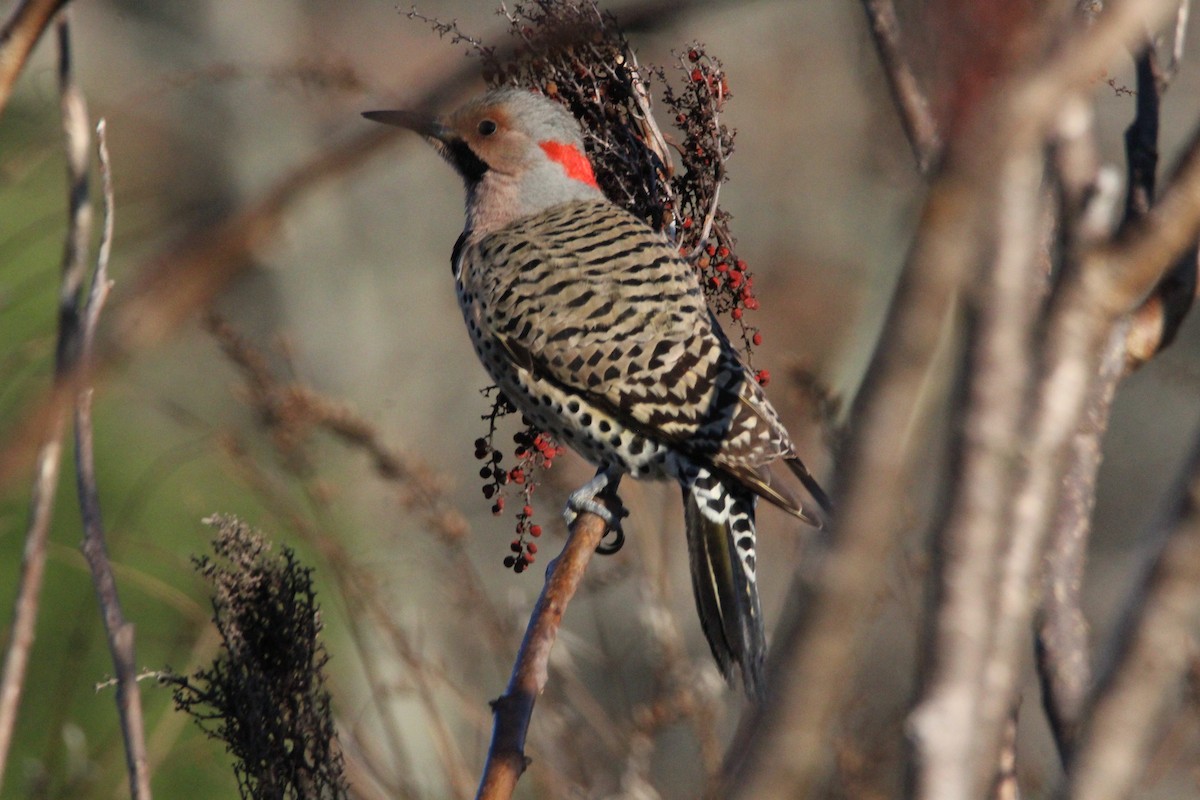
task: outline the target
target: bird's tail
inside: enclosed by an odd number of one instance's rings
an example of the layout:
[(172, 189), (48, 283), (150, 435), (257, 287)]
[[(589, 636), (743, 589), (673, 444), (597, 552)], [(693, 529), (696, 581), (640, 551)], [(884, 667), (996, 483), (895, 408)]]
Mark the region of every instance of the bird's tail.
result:
[(732, 679), (733, 664), (738, 664), (747, 694), (753, 699), (760, 699), (763, 691), (763, 668), (766, 648), (761, 609), (756, 584), (756, 564), (754, 510), (756, 498), (751, 491), (702, 468), (695, 479), (683, 485), (686, 531), (694, 593), (703, 629), (715, 659), (727, 679)]

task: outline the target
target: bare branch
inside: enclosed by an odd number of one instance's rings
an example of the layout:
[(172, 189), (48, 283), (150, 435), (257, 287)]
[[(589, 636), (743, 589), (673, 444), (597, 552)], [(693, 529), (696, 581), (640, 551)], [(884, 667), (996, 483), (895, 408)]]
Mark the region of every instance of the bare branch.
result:
[(1128, 176), (1124, 226), (1146, 214), (1154, 203), (1158, 154), (1158, 143), (1161, 97), (1164, 86), (1152, 42), (1145, 42), (1136, 59), (1137, 86), (1135, 118), (1125, 131), (1125, 141)]
[(547, 681), (549, 657), (568, 604), (578, 588), (590, 559), (606, 534), (606, 525), (599, 516), (583, 512), (572, 524), (563, 552), (548, 566), (546, 582), (534, 609), (515, 663), (508, 687), (503, 695), (492, 703), (495, 720), (492, 740), (476, 800), (503, 800), (511, 797), (518, 781), (528, 764), (524, 749), (526, 735), (536, 699), (543, 691)]
[[(931, 708), (923, 704), (916, 713), (919, 729), (941, 737), (948, 747), (971, 758), (969, 769), (936, 757), (929, 765), (939, 770), (939, 783), (925, 786), (923, 797), (954, 797), (976, 795), (994, 768), (1004, 718), (1013, 701), (1023, 644), (1027, 635), (1053, 502), (1065, 464), (1066, 448), (1076, 430), (1112, 325), (1144, 293), (1186, 241), (1182, 235), (1190, 209), (1177, 200), (1174, 217), (1152, 211), (1145, 220), (1154, 220), (1154, 233), (1129, 237), (1154, 255), (1143, 254), (1145, 270), (1131, 269), (1124, 258), (1120, 270), (1096, 257), (1106, 246), (1094, 247), (1069, 274), (1049, 313), (1044, 376), (1035, 394), (1033, 422), (1021, 439), (993, 449), (991, 458), (1008, 461), (1011, 447), (1022, 455), (1014, 499), (1000, 512), (1011, 517), (1000, 557), (996, 603), (981, 691), (973, 695), (939, 691), (936, 682), (926, 698), (941, 697), (940, 714), (957, 713), (956, 735), (975, 739), (976, 745), (966, 752), (956, 748), (936, 714), (922, 715)], [(998, 120), (1013, 120), (1014, 130), (1002, 138), (1011, 147), (1022, 141), (1039, 140), (1064, 97), (1083, 88), (1086, 75), (1100, 66), (1168, 8), (1165, 3), (1125, 3), (1111, 6), (1088, 30), (1069, 39), (1042, 67), (1018, 79)], [(1131, 227), (1145, 232), (1150, 226), (1143, 220)], [(966, 712), (978, 701), (977, 718)]]
[(939, 343), (970, 243), (969, 224), (973, 212), (954, 183), (946, 180), (931, 187), (915, 248), (903, 270), (876, 351), (854, 409), (839, 485), (841, 493), (834, 545), (814, 587), (796, 580), (786, 605), (802, 611), (776, 631), (768, 673), (768, 698), (744, 718), (724, 764), (724, 797), (805, 796), (821, 784), (832, 760), (824, 740), (852, 676), (851, 662), (857, 650), (858, 638), (884, 576), (899, 528), (895, 510), (904, 506), (910, 474), (913, 409), (918, 408)]
[(1089, 274), (1087, 291), (1094, 293), (1104, 304), (1103, 310), (1114, 316), (1131, 311), (1133, 306), (1147, 296), (1169, 267), (1194, 244), (1200, 231), (1200, 125), (1193, 132), (1185, 146), (1183, 156), (1159, 202), (1146, 214), (1127, 226), (1110, 246), (1098, 248), (1091, 254), (1083, 269)]
[[(957, 444), (950, 512), (937, 541), (941, 557), (938, 604), (928, 657), (930, 679), (922, 699), (910, 717), (917, 762), (918, 797), (934, 798), (978, 796), (995, 773), (1000, 730), (985, 727), (985, 683), (997, 668), (990, 632), (1004, 613), (1002, 559), (1010, 512), (1008, 501), (1012, 485), (1011, 448), (1019, 434), (1031, 371), (1029, 353), (1042, 285), (1040, 188), (1044, 177), (1041, 149), (1017, 136), (994, 142), (974, 136), (967, 147), (991, 154), (995, 163), (990, 175), (978, 170), (968, 176), (977, 194), (996, 196), (990, 224), (977, 234), (981, 250), (970, 254), (971, 261), (979, 260), (979, 276), (964, 297), (968, 340), (964, 366), (969, 389), (962, 402), (961, 440)], [(956, 139), (946, 158), (958, 158)]]
[(1124, 646), (1094, 693), (1094, 704), (1071, 771), (1068, 797), (1079, 800), (1113, 800), (1130, 796), (1148, 758), (1172, 688), (1180, 682), (1190, 658), (1195, 626), (1200, 610), (1200, 441), (1198, 437), (1184, 476), (1174, 493), (1172, 516), (1176, 517), (1164, 534), (1163, 544), (1145, 582), (1129, 603), (1130, 619), (1115, 638)]
[(1194, 305), (1200, 285), (1197, 279), (1197, 268), (1200, 264), (1200, 251), (1194, 248), (1184, 254), (1132, 316), (1125, 345), (1128, 370), (1133, 371), (1139, 368), (1172, 343)]
[(1091, 684), (1087, 622), (1082, 610), (1081, 595), (1095, 499), (1096, 482), (1102, 456), (1101, 446), (1117, 384), (1124, 373), (1124, 328), (1119, 326), (1110, 343), (1079, 427), (1070, 444), (1069, 466), (1063, 480), (1045, 560), (1041, 605), (1037, 631), (1038, 672), (1042, 687), (1043, 702), (1063, 764), (1068, 761), (1075, 742)]
[[(1196, 256), (1194, 251), (1183, 257), (1128, 322), (1118, 325), (1106, 350), (1099, 374), (1090, 391), (1079, 428), (1072, 440), (1046, 558), (1041, 616), (1038, 628), (1038, 665), (1048, 717), (1064, 764), (1069, 763), (1090, 687), (1091, 673), (1088, 655), (1087, 626), (1080, 603), (1080, 599), (1103, 436), (1116, 387), (1128, 367), (1138, 366), (1168, 344), (1191, 306), (1196, 284)], [(1127, 168), (1127, 195), (1121, 228), (1126, 229), (1147, 214), (1154, 204), (1158, 155), (1158, 138), (1162, 96), (1171, 80), (1159, 67), (1153, 40), (1147, 34), (1136, 57), (1137, 89), (1136, 116), (1125, 132)], [(1080, 241), (1095, 245), (1100, 239), (1092, 236)], [(1178, 14), (1186, 15), (1186, 4), (1180, 5)]]
[(0, 114), (2, 114), (11, 95), (11, 91), (33, 48), (58, 9), (66, 4), (67, 0), (22, 0), (0, 30)]
[(924, 174), (929, 172), (942, 150), (943, 142), (927, 98), (919, 85), (904, 52), (900, 29), (893, 0), (862, 0), (870, 28), (893, 100), (900, 114), (900, 120), (916, 159), (919, 171)]

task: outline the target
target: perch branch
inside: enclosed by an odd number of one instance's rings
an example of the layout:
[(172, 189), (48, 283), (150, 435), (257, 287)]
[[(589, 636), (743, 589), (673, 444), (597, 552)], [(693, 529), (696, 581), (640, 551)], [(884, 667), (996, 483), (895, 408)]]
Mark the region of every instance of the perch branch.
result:
[(606, 533), (606, 526), (599, 516), (583, 512), (573, 522), (563, 552), (548, 566), (545, 585), (533, 611), (505, 693), (493, 702), (494, 726), (492, 740), (476, 800), (504, 800), (511, 797), (518, 780), (529, 764), (523, 748), (535, 701), (546, 686), (550, 654), (568, 604), (579, 586), (589, 561)]

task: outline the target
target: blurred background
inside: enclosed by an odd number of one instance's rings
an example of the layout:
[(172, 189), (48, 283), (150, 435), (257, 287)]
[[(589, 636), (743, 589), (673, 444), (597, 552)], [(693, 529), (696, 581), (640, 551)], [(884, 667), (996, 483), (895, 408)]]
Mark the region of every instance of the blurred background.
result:
[[(336, 715), (360, 796), (453, 797), (472, 792), (492, 726), (486, 701), (500, 694), (541, 578), (564, 533), (557, 509), (591, 470), (573, 455), (560, 458), (536, 496), (544, 556), (523, 576), (503, 568), (514, 519), (491, 516), (472, 453), (491, 402), (478, 392), (488, 381), (466, 341), (447, 266), (463, 209), (459, 179), (415, 136), (372, 128), (359, 111), (420, 103), (444, 86), (443, 109), (484, 88), (465, 50), (391, 2), (314, 0), (168, 3), (129, 1), (72, 4), (76, 73), (95, 118), (107, 118), (116, 195), (112, 301), (100, 328), (109, 365), (98, 379), (95, 427), (100, 495), (125, 613), (136, 624), (139, 666), (190, 671), (216, 654), (208, 600), (189, 558), (208, 551), (212, 532), (200, 520), (216, 511), (238, 514), (316, 568)], [(724, 119), (739, 132), (721, 200), (763, 303), (754, 320), (766, 338), (755, 359), (775, 376), (768, 390), (818, 476), (831, 472), (826, 420), (814, 410), (807, 375), (848, 405), (861, 378), (922, 201), (922, 184), (891, 106), (858, 5), (828, 0), (683, 4), (629, 35), (641, 63), (670, 65), (696, 39), (725, 64), (732, 96)], [(616, 556), (595, 560), (555, 650), (550, 685), (534, 716), (524, 797), (697, 797), (716, 766), (745, 700), (716, 673), (694, 615), (676, 487), (625, 483), (628, 543)], [(63, 468), (35, 647), (3, 798), (125, 797), (126, 781), (112, 689), (93, 689), (112, 672), (88, 571), (78, 549), (81, 534), (72, 476)], [(51, 382), (66, 196), (53, 36), (40, 43), (0, 124), (0, 445), (19, 454), (24, 429)], [(1200, 327), (1194, 317), (1173, 347), (1124, 384), (1118, 396), (1099, 493), (1088, 609), (1099, 637), (1138, 571), (1140, 542), (1200, 417)], [(833, 732), (845, 797), (892, 797), (901, 785), (902, 726), (922, 624), (926, 513), (940, 460), (931, 445), (927, 474), (912, 475), (910, 539), (879, 596), (879, 618), (859, 676), (861, 705)], [(188, 270), (229, 270), (211, 306), (284, 387), (294, 383), (354, 410), (409, 467), (405, 480), (382, 477), (362, 450), (300, 423), (283, 443), (237, 365), (195, 312), (175, 315), (167, 298), (195, 291)], [(142, 688), (156, 795), (168, 798), (235, 797), (236, 787), (226, 754), (172, 707), (169, 691), (147, 680)], [(7, 626), (20, 563), (33, 462), (31, 449), (0, 482), (0, 624)], [(760, 578), (769, 630), (812, 535), (772, 509), (762, 512)], [(1194, 795), (1200, 730), (1194, 713), (1176, 725), (1158, 757), (1150, 788), (1164, 798)], [(1120, 133), (1134, 112), (1128, 63), (1095, 82), (1104, 159), (1123, 168)], [(1019, 763), (1026, 786), (1051, 785), (1057, 768), (1032, 684), (1024, 702)], [(418, 8), (492, 44), (507, 41), (507, 24), (488, 3), (425, 1)], [(1164, 107), (1163, 162), (1168, 165), (1200, 99), (1200, 73), (1185, 63)], [(932, 407), (926, 421), (933, 442), (944, 421)]]

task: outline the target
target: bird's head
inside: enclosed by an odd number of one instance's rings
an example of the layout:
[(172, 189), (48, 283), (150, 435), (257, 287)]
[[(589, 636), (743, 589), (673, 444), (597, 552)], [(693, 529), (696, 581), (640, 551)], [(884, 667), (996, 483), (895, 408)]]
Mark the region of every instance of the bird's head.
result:
[(560, 104), (523, 88), (493, 89), (444, 117), (408, 110), (363, 112), (371, 120), (410, 129), (426, 137), (464, 179), (467, 191), (468, 226), (477, 230), (491, 229), (571, 200), (602, 198), (591, 164), (585, 154), (581, 131), (575, 118)]

